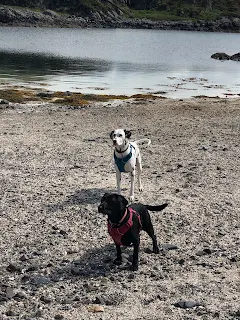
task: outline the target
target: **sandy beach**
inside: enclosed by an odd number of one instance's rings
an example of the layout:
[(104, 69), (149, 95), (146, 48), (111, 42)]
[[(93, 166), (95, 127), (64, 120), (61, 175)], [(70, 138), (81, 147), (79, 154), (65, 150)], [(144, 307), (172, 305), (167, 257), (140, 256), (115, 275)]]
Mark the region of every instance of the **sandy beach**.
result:
[[(240, 99), (196, 98), (183, 100), (143, 98), (133, 101), (98, 103), (73, 108), (45, 103), (12, 104), (0, 107), (1, 194), (0, 215), (0, 319), (59, 319), (76, 320), (80, 319), (127, 320), (147, 319), (151, 320), (240, 319), (240, 259), (239, 255), (240, 239), (239, 221), (240, 207)], [(107, 232), (106, 218), (96, 211), (103, 193), (116, 191), (115, 172), (111, 161), (113, 153), (109, 133), (118, 126), (132, 131), (132, 141), (148, 137), (153, 143), (148, 147), (141, 145), (143, 164), (143, 192), (136, 191), (136, 202), (155, 205), (167, 201), (170, 205), (162, 212), (151, 212), (152, 220), (161, 250), (159, 256), (151, 253), (152, 245), (148, 236), (142, 231), (141, 237), (139, 270), (135, 273), (129, 270), (132, 248), (124, 248), (124, 264), (120, 267), (114, 266), (115, 247)], [(129, 175), (123, 174), (123, 195), (129, 197)]]

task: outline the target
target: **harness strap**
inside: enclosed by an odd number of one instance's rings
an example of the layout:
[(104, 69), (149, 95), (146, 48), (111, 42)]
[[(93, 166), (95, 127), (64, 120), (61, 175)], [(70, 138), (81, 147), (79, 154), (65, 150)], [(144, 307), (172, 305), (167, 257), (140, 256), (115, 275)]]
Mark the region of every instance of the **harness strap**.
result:
[(115, 163), (117, 166), (120, 172), (125, 172), (125, 171), (124, 167), (127, 162), (131, 159), (132, 155), (132, 148), (136, 149), (135, 148), (131, 143), (130, 145), (130, 151), (126, 156), (122, 158), (118, 158), (116, 155), (115, 150), (114, 153), (114, 157)]
[(142, 225), (141, 219), (139, 213), (134, 210), (130, 207), (128, 207), (125, 212), (123, 216), (119, 222), (120, 223), (124, 220), (129, 210), (129, 218), (124, 225), (120, 226), (117, 226), (108, 221), (108, 231), (110, 235), (113, 239), (115, 243), (119, 245), (123, 245), (121, 240), (123, 235), (133, 226), (133, 215), (134, 215), (138, 218), (140, 229), (141, 231)]

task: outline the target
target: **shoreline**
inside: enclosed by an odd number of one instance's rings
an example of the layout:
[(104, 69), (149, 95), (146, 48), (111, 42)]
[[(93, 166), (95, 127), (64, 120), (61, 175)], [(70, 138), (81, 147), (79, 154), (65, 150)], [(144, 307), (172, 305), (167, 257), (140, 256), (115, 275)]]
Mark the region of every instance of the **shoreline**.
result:
[(25, 9), (5, 7), (0, 5), (0, 27), (8, 26), (9, 27), (42, 27), (79, 28), (114, 28), (146, 29), (169, 30), (200, 31), (209, 32), (221, 32), (240, 33), (240, 18), (229, 18), (223, 17), (216, 20), (203, 20), (199, 19), (195, 21), (154, 21), (147, 19), (125, 18), (120, 14), (113, 10), (104, 15), (102, 12), (94, 12), (88, 17), (82, 17), (71, 15), (66, 15), (64, 16), (56, 12), (49, 10), (45, 10), (42, 12), (36, 12), (29, 9)]
[(113, 105), (123, 103), (131, 103), (131, 101), (136, 101), (172, 100), (185, 101), (193, 99), (209, 100), (230, 99), (240, 99), (240, 93), (234, 93), (228, 92), (215, 95), (210, 94), (208, 95), (194, 95), (187, 97), (177, 97), (176, 94), (171, 97), (171, 90), (161, 93), (141, 93), (130, 95), (112, 95), (97, 93), (82, 93), (78, 91), (55, 91), (44, 89), (44, 87), (33, 87), (4, 84), (0, 84), (0, 108), (2, 109), (15, 108), (15, 104), (24, 105), (24, 104), (33, 105), (51, 104), (60, 107), (64, 105), (74, 108), (80, 108), (89, 105), (99, 103), (103, 105), (107, 105), (113, 103)]

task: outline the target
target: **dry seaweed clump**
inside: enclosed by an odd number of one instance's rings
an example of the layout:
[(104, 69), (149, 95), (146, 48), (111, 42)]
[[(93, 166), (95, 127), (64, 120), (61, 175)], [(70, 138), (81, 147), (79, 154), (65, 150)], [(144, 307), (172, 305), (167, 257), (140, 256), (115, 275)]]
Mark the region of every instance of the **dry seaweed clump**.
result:
[(0, 100), (5, 100), (14, 103), (23, 103), (27, 101), (34, 101), (38, 99), (35, 97), (35, 93), (31, 90), (29, 90), (23, 89), (24, 90), (16, 89), (3, 89), (1, 90), (0, 91)]
[(4, 100), (13, 103), (23, 103), (32, 101), (49, 102), (47, 103), (61, 104), (73, 106), (83, 106), (95, 102), (107, 102), (111, 100), (121, 100), (134, 99), (138, 101), (149, 99), (155, 99), (160, 97), (153, 94), (138, 94), (130, 96), (122, 95), (113, 95), (91, 94), (84, 94), (77, 92), (68, 92), (70, 91), (62, 92), (57, 92), (45, 90), (46, 91), (39, 91), (39, 89), (15, 88), (9, 88), (0, 90), (0, 100)]
[(88, 104), (90, 102), (106, 102), (110, 100), (116, 99), (120, 99), (122, 100), (127, 99), (130, 97), (123, 95), (118, 95), (120, 96), (112, 95), (105, 95), (85, 94), (80, 93), (62, 92), (56, 92), (54, 93), (53, 94), (52, 99), (54, 103), (59, 103), (71, 105), (73, 106), (84, 105)]

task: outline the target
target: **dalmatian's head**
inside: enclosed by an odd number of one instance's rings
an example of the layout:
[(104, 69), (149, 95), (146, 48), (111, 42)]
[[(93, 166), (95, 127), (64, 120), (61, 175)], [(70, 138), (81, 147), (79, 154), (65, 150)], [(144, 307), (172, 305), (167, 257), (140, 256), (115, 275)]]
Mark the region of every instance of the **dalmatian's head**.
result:
[(129, 131), (125, 129), (116, 129), (110, 133), (110, 138), (112, 139), (113, 143), (114, 146), (119, 147), (124, 146), (129, 138), (131, 137), (131, 131)]

